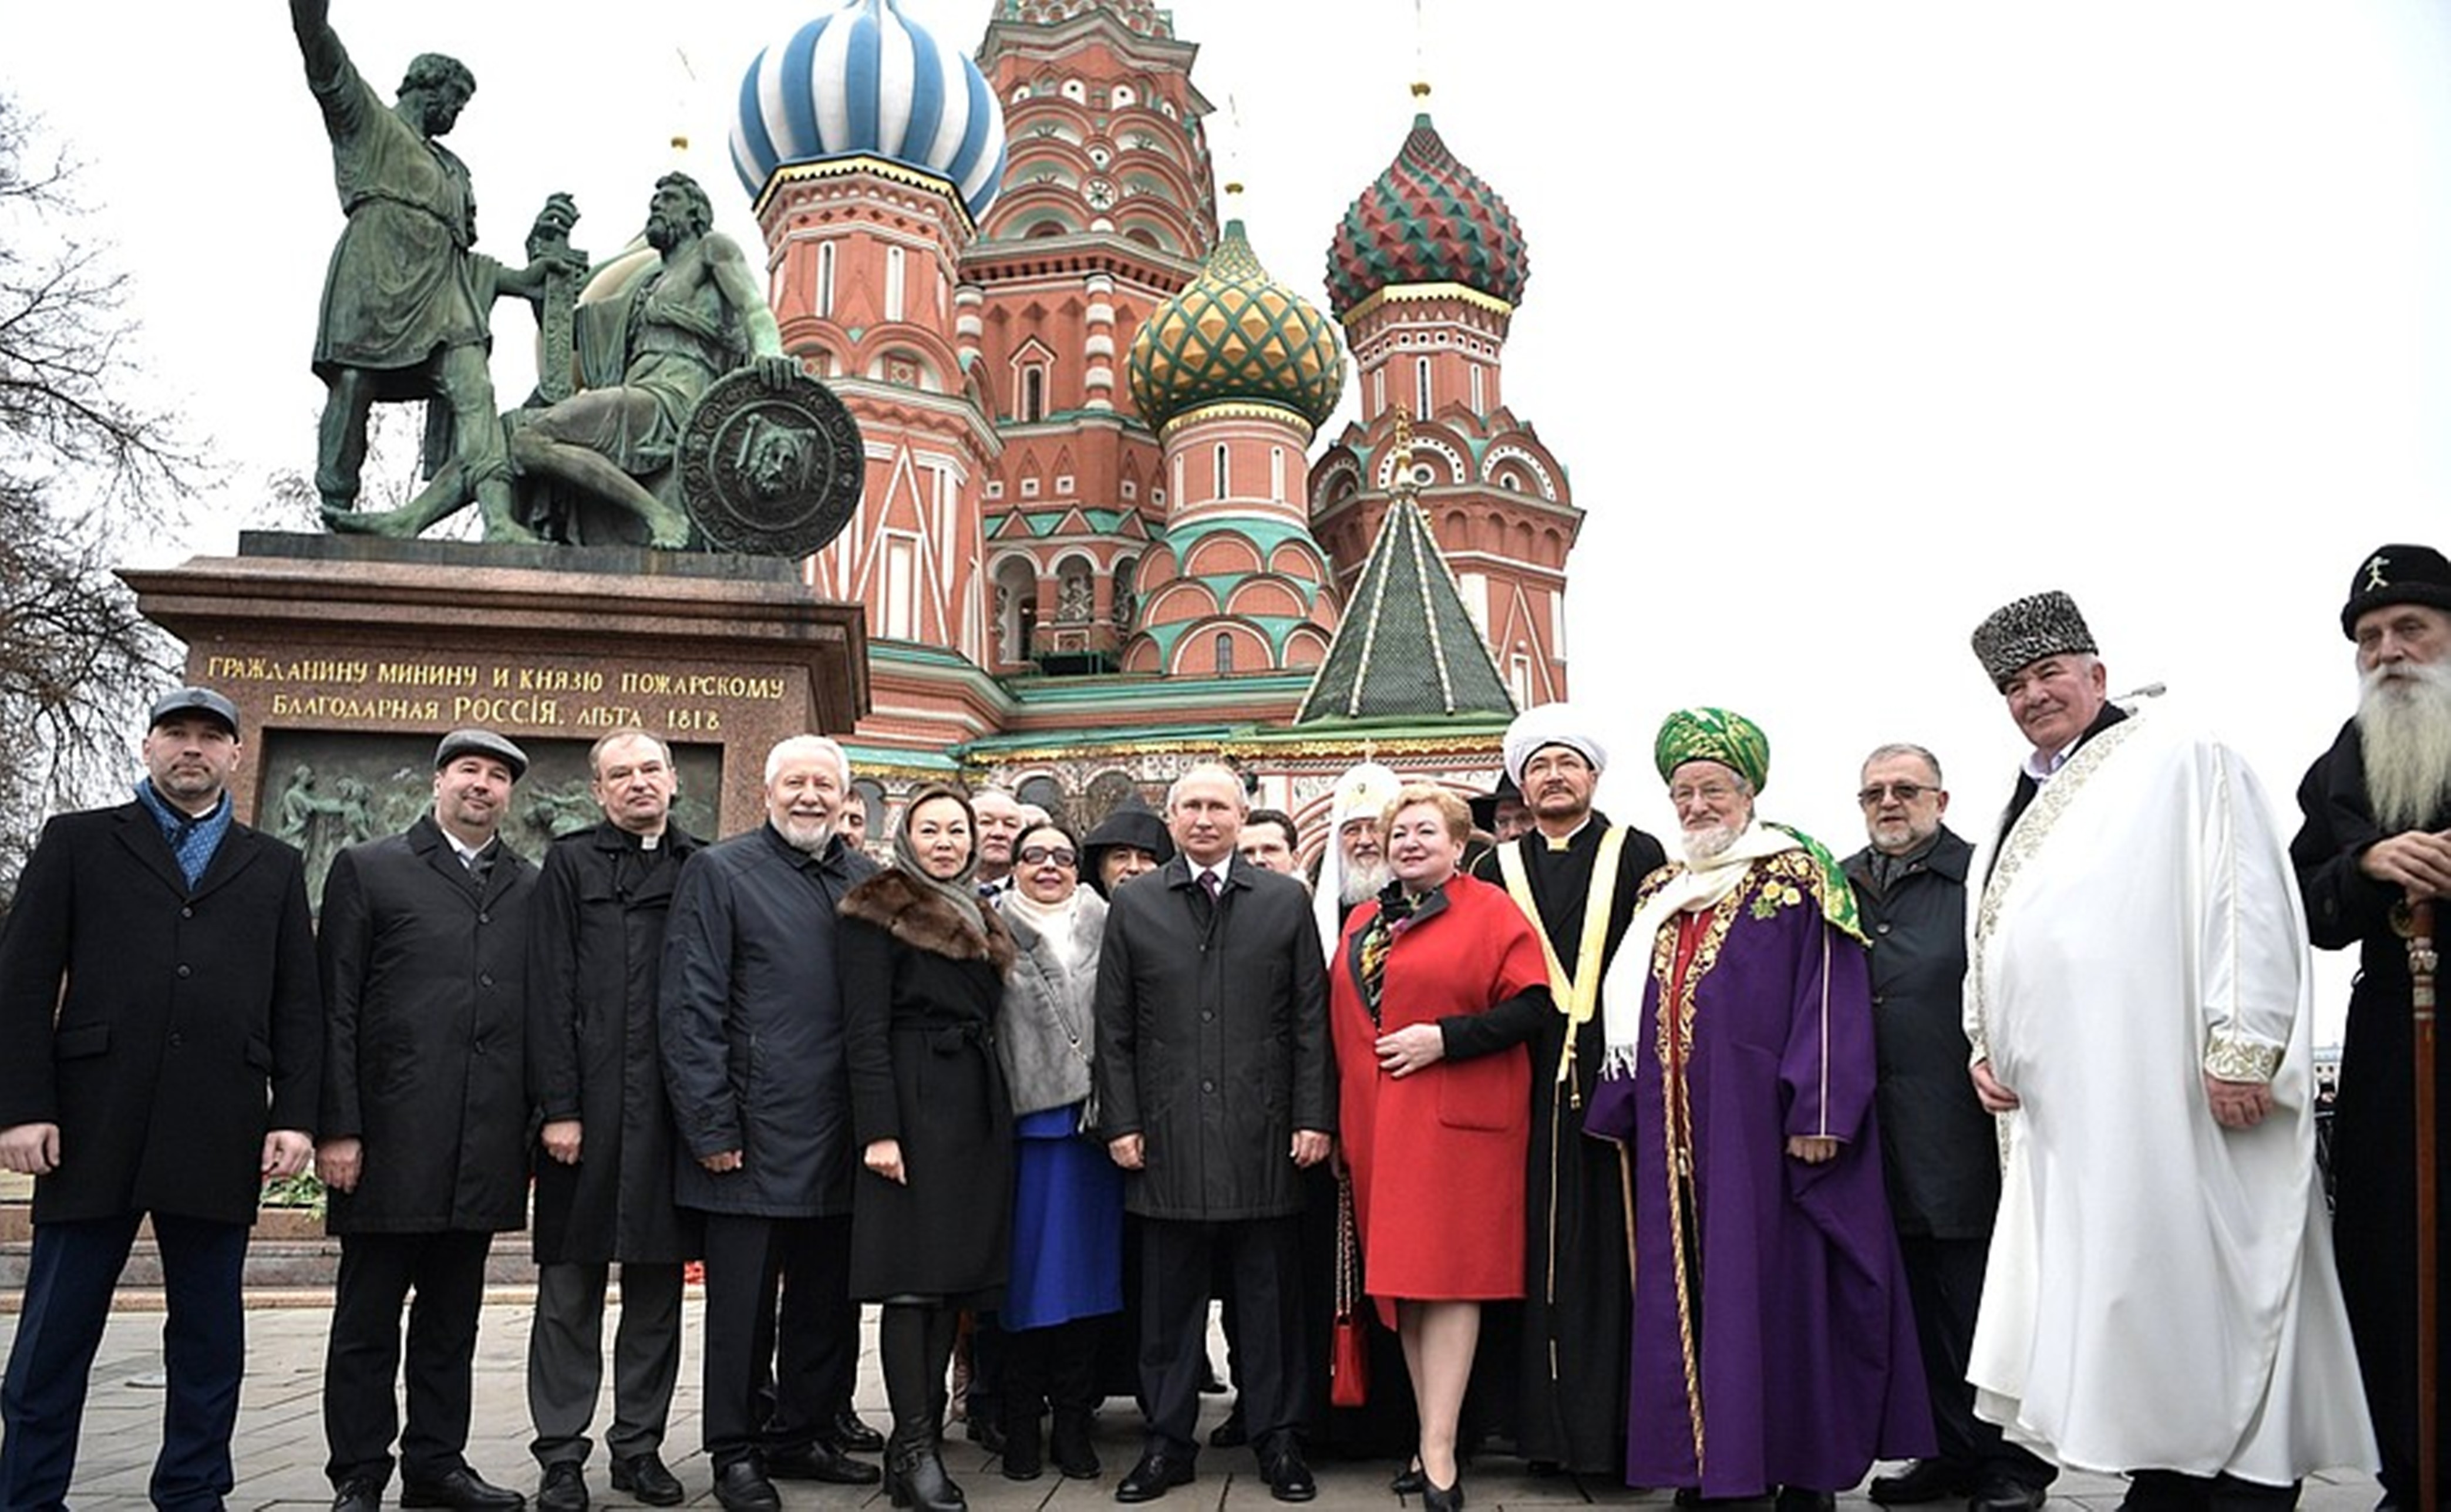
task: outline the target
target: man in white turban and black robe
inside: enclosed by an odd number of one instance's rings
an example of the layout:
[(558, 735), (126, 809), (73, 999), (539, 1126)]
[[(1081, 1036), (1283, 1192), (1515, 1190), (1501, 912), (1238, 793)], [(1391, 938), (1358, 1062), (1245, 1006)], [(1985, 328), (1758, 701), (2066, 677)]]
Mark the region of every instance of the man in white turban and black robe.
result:
[(1442, 1023), (1449, 1053), (1480, 1052), (1484, 1037), (1513, 1036), (1528, 1045), (1535, 1071), (1527, 1175), (1526, 1290), (1511, 1341), (1505, 1308), (1488, 1310), (1482, 1370), (1512, 1374), (1514, 1386), (1477, 1393), (1498, 1417), (1511, 1404), (1519, 1454), (1528, 1462), (1578, 1474), (1618, 1476), (1623, 1469), (1630, 1282), (1622, 1175), (1615, 1149), (1583, 1136), (1583, 1116), (1603, 1052), (1599, 985), (1625, 932), (1642, 878), (1666, 861), (1659, 840), (1635, 827), (1616, 825), (1593, 807), (1594, 789), (1608, 758), (1588, 719), (1567, 704), (1530, 708), (1511, 724), (1502, 741), (1503, 765), (1533, 815), (1533, 828), (1480, 858), (1473, 874), (1509, 892), (1546, 943), (1554, 1007), (1544, 1006), (1526, 1023), (1497, 1012)]

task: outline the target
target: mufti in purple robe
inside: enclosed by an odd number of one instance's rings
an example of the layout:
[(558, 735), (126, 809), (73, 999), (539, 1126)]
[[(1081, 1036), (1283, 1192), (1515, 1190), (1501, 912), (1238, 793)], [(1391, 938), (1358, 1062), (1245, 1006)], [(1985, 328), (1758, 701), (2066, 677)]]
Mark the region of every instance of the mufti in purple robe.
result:
[[(1873, 1109), (1875, 1072), (1868, 967), (1846, 882), (1819, 846), (1788, 831), (1754, 822), (1747, 790), (1716, 855), (1661, 869), (1648, 880), (1612, 977), (1643, 976), (1607, 984), (1610, 1055), (1586, 1117), (1585, 1132), (1619, 1141), (1633, 1190), (1634, 1269), (1626, 1478), (1634, 1485), (1697, 1487), (1704, 1498), (1851, 1489), (1876, 1460), (1931, 1455), (1935, 1445), (1903, 1269), (1885, 1197)], [(1686, 761), (1673, 782), (1723, 769)], [(1678, 799), (1689, 838), (1701, 829)]]

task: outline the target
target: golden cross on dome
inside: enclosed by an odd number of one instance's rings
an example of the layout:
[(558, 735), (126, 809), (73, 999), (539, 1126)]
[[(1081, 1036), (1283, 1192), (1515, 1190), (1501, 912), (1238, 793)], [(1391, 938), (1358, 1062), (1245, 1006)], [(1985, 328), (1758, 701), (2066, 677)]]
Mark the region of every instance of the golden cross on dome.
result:
[(2389, 564), (2389, 558), (2378, 553), (2365, 563), (2366, 579), (2365, 586), (2369, 590), (2388, 587), (2382, 570)]

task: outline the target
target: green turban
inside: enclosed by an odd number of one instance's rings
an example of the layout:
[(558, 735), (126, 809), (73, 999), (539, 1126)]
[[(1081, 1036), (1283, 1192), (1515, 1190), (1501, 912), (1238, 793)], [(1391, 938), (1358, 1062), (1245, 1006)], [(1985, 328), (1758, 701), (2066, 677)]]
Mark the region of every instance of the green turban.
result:
[(1697, 759), (1716, 761), (1742, 775), (1757, 794), (1765, 786), (1769, 768), (1769, 748), (1766, 736), (1757, 724), (1731, 711), (1705, 706), (1677, 710), (1665, 718), (1656, 739), (1655, 759), (1662, 779), (1668, 779), (1679, 764)]

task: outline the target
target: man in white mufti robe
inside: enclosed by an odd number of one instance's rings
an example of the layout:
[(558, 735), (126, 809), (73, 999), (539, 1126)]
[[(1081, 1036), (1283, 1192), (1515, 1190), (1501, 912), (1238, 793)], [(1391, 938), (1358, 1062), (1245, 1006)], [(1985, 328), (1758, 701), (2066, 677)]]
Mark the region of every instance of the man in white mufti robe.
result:
[(2032, 750), (2001, 826), (1974, 860), (1966, 1009), (1978, 1095), (2006, 1120), (2004, 1188), (1970, 1365), (1979, 1414), (2063, 1465), (2133, 1474), (2127, 1509), (2286, 1507), (2307, 1471), (2375, 1461), (2315, 1172), (2308, 957), (2300, 901), (2264, 795), (2243, 759), (2161, 713), (2130, 716), (2109, 702), (2094, 641), (2069, 596), (2052, 591), (2006, 605), (1974, 632), (1973, 647)]

